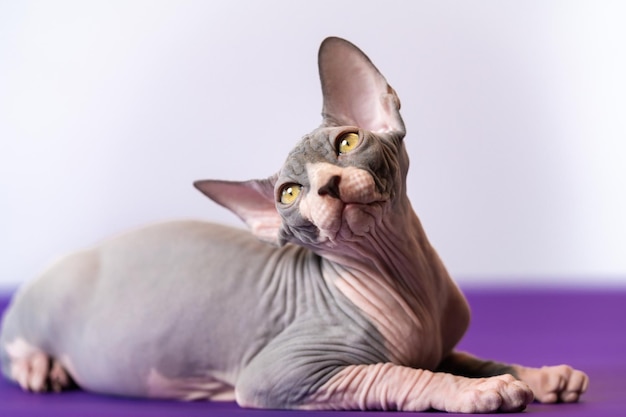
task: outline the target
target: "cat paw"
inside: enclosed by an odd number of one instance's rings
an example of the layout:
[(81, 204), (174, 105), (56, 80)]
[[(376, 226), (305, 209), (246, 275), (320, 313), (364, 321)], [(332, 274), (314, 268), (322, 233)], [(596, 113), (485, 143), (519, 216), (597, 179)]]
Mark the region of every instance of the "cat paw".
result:
[(514, 366), (517, 376), (531, 387), (537, 400), (543, 403), (552, 403), (561, 402), (568, 403), (578, 401), (580, 397), (587, 389), (589, 382), (588, 376), (583, 372), (566, 365), (561, 365), (557, 366), (548, 366), (540, 368), (528, 368), (520, 366)]
[(74, 387), (74, 383), (72, 379), (68, 373), (59, 361), (52, 359), (51, 364), (48, 376), (48, 390), (55, 392), (61, 392), (69, 389)]
[(11, 364), (11, 376), (23, 390), (34, 392), (60, 392), (72, 387), (73, 381), (67, 372), (57, 360), (51, 360), (48, 356), (41, 352), (33, 354), (31, 357), (13, 360)]
[(445, 411), (461, 413), (515, 412), (523, 411), (529, 403), (533, 401), (533, 393), (530, 387), (523, 382), (518, 380), (511, 375), (500, 375), (492, 377), (477, 379), (462, 378), (465, 387), (461, 387), (457, 394), (449, 396), (445, 406)]
[(46, 382), (48, 373), (49, 361), (48, 356), (41, 352), (37, 352), (25, 357), (13, 359), (11, 363), (11, 376), (19, 385), (24, 390), (35, 392), (42, 392), (47, 390), (47, 386)]
[(18, 339), (14, 343), (10, 344), (6, 347), (10, 360), (10, 376), (23, 390), (34, 392), (43, 392), (50, 391), (59, 392), (70, 388), (74, 385), (73, 380), (58, 360), (52, 359), (44, 352), (30, 345), (22, 339)]

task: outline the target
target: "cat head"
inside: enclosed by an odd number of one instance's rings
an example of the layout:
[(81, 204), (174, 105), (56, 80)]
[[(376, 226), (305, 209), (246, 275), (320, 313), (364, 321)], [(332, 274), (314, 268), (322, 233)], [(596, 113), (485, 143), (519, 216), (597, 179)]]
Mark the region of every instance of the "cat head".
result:
[(408, 203), (406, 199), (405, 179), (409, 161), (403, 143), (405, 128), (399, 112), (400, 102), (395, 92), (365, 54), (348, 41), (334, 37), (325, 39), (319, 50), (319, 69), (323, 96), (322, 125), (304, 136), (289, 154), (283, 167), (271, 178), (241, 182), (210, 180), (197, 181), (193, 184), (207, 196), (232, 211), (245, 221), (256, 236), (263, 240), (280, 245), (290, 242), (316, 249), (332, 248), (342, 243), (349, 243), (375, 231), (377, 227), (403, 210)]

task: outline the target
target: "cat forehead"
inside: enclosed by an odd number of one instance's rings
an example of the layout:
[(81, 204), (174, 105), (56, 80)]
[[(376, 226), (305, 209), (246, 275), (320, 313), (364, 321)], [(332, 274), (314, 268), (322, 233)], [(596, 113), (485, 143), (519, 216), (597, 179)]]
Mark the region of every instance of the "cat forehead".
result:
[(285, 163), (282, 168), (282, 174), (292, 176), (299, 176), (305, 174), (307, 165), (319, 162), (336, 162), (337, 158), (337, 151), (336, 144), (338, 137), (347, 132), (357, 132), (359, 128), (351, 126), (343, 126), (341, 127), (321, 127), (304, 136), (290, 152)]

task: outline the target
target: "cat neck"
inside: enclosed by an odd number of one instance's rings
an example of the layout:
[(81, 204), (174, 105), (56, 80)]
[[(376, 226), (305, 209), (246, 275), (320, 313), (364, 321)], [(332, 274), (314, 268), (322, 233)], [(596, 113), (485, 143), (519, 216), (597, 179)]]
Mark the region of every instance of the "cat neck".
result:
[(381, 280), (393, 286), (404, 287), (421, 292), (430, 287), (437, 287), (437, 282), (444, 282), (451, 279), (433, 247), (431, 246), (419, 220), (407, 199), (399, 208), (385, 214), (374, 228), (367, 234), (343, 243), (340, 250), (316, 249), (317, 253), (344, 273), (352, 274), (361, 279)]
[[(323, 273), (326, 280), (331, 283), (345, 296), (367, 314), (388, 341), (392, 357), (400, 363), (435, 366), (441, 358), (441, 346), (446, 342), (439, 337), (441, 321), (450, 294), (454, 285), (437, 254), (430, 244), (419, 220), (407, 200), (404, 210), (396, 210), (383, 217), (375, 229), (369, 234), (351, 242), (339, 251), (321, 254), (323, 259)], [(414, 346), (425, 335), (431, 339), (428, 349), (415, 350)]]

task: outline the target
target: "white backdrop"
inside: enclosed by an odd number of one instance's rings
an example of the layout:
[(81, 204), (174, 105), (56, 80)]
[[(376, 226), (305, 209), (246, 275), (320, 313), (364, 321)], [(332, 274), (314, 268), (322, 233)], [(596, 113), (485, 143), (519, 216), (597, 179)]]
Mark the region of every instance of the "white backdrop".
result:
[(434, 245), (458, 281), (464, 286), (541, 283), (549, 285), (625, 285), (626, 281), (626, 3), (601, 1), (437, 2), (338, 0), (307, 2), (279, 1), (0, 1), (0, 286), (12, 287), (34, 276), (58, 256), (116, 233), (151, 222), (177, 218), (201, 218), (237, 224), (236, 218), (207, 200), (190, 185), (198, 178), (244, 179), (271, 175), (281, 164), (293, 143), (319, 123), (321, 104), (316, 63), (317, 45), (328, 35), (341, 35), (363, 48), (401, 96), (412, 165), (408, 184), (414, 205)]

